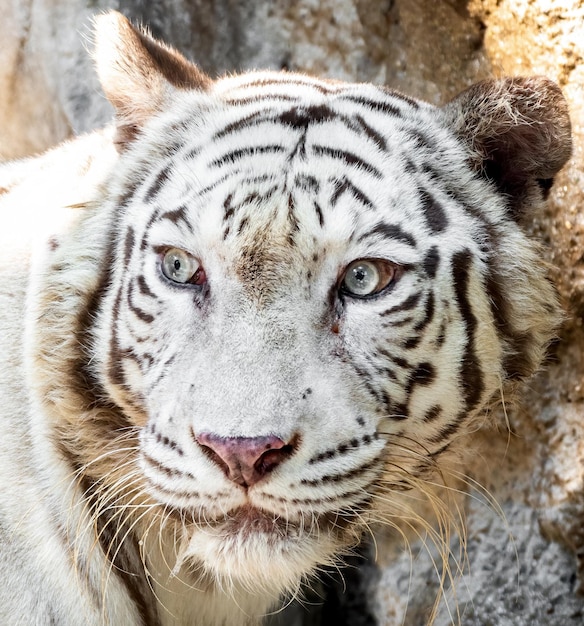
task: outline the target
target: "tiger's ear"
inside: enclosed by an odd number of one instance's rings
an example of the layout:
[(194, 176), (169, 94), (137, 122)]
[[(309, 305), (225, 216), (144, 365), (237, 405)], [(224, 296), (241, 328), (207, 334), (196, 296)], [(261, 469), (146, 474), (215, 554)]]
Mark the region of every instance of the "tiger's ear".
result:
[(147, 32), (137, 29), (120, 13), (112, 11), (95, 18), (95, 57), (99, 78), (106, 95), (116, 110), (118, 129), (117, 142), (123, 146), (134, 138), (137, 132), (150, 117), (163, 110), (173, 91), (183, 89), (205, 91), (211, 83), (211, 79), (178, 52), (152, 38)]
[(480, 82), (463, 92), (443, 108), (450, 126), (469, 148), (470, 161), (474, 169), (493, 181), (510, 199), (512, 211), (515, 217), (520, 217), (524, 210), (534, 199), (534, 194), (544, 195), (551, 186), (554, 176), (566, 162), (571, 153), (571, 128), (567, 103), (557, 85), (546, 77), (516, 77), (503, 79), (493, 79)]

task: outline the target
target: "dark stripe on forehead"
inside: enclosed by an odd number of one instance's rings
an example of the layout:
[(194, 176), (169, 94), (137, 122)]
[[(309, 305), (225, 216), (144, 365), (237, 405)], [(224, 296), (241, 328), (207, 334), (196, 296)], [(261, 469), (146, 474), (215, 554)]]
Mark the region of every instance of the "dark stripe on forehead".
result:
[(263, 122), (269, 119), (271, 112), (269, 109), (265, 110), (256, 111), (235, 121), (230, 123), (219, 131), (217, 131), (213, 137), (213, 141), (230, 134), (235, 133), (242, 129), (247, 128), (259, 122)]
[(170, 171), (171, 167), (169, 163), (161, 169), (156, 176), (154, 181), (149, 187), (146, 192), (144, 198), (145, 202), (149, 202), (153, 200), (155, 196), (157, 196), (164, 184), (169, 180), (170, 176)]
[(448, 224), (448, 219), (442, 206), (433, 196), (430, 192), (423, 190), (421, 193), (421, 206), (425, 216), (427, 224), (431, 232), (434, 234), (444, 231)]
[(334, 186), (334, 190), (331, 196), (330, 201), (331, 206), (335, 207), (339, 199), (343, 194), (347, 193), (367, 208), (374, 209), (375, 207), (373, 203), (365, 193), (351, 181), (346, 176), (341, 178), (333, 179), (332, 182)]
[(134, 196), (138, 188), (143, 181), (139, 178), (128, 185), (127, 189), (118, 197), (116, 204), (121, 207), (126, 207), (130, 203)]
[(434, 138), (427, 134), (422, 129), (415, 127), (406, 127), (402, 129), (406, 136), (408, 138), (414, 143), (416, 148), (421, 149), (425, 149), (434, 156), (439, 155), (439, 150), (437, 145), (434, 140)]
[(358, 167), (360, 169), (364, 170), (379, 179), (383, 177), (382, 173), (373, 165), (353, 152), (342, 150), (321, 145), (313, 145), (311, 148), (312, 152), (319, 156), (326, 156), (343, 161), (346, 165)]
[(412, 247), (416, 247), (416, 242), (414, 238), (411, 234), (404, 231), (400, 225), (396, 224), (389, 224), (382, 222), (378, 222), (371, 230), (359, 237), (359, 242), (363, 241), (363, 240), (380, 236), (385, 239), (390, 239), (402, 242)]
[(464, 188), (451, 181), (451, 174), (439, 171), (437, 164), (424, 163), (418, 171), (422, 173), (432, 185), (442, 190), (450, 198), (455, 202), (467, 213), (486, 225), (490, 226), (487, 216), (482, 211), (475, 198), (470, 197)]
[(343, 94), (338, 99), (352, 102), (371, 110), (381, 112), (397, 118), (402, 117), (402, 110), (397, 106), (389, 102), (381, 100), (377, 100), (362, 96)]
[(298, 174), (295, 179), (295, 185), (304, 191), (311, 193), (318, 194), (320, 190), (320, 184), (318, 180), (313, 176), (308, 174)]
[[(229, 179), (234, 177), (240, 174), (242, 170), (236, 168), (223, 175), (219, 178), (197, 192), (198, 197), (205, 195), (221, 185), (222, 184)], [(266, 175), (266, 179), (270, 176)]]
[(140, 249), (143, 251), (147, 248), (148, 244), (148, 237), (152, 226), (157, 220), (160, 214), (160, 208), (153, 209), (153, 211), (145, 227), (140, 245)]
[(276, 144), (268, 144), (270, 145), (251, 146), (235, 150), (215, 159), (209, 163), (209, 167), (220, 167), (226, 164), (231, 164), (245, 157), (252, 156), (256, 156), (261, 154), (274, 153), (281, 153), (285, 151), (285, 149), (282, 145)]
[(226, 104), (231, 105), (238, 105), (245, 106), (245, 105), (263, 102), (277, 101), (288, 102), (298, 102), (300, 97), (286, 94), (272, 93), (262, 93), (254, 96), (242, 97), (240, 98), (232, 97), (225, 100)]
[(384, 137), (374, 129), (370, 125), (366, 123), (362, 116), (358, 114), (354, 117), (361, 129), (365, 134), (370, 139), (383, 151), (387, 151), (387, 143)]
[[(375, 144), (377, 148), (383, 151), (387, 151), (386, 139), (359, 115), (352, 116), (336, 111), (326, 104), (314, 105), (299, 105), (283, 112), (271, 110), (268, 108), (256, 111), (228, 124), (225, 128), (215, 133), (214, 139), (218, 139), (263, 125), (277, 125), (291, 128), (302, 133), (299, 144), (291, 156), (298, 154), (304, 155), (306, 135), (309, 125), (320, 124), (335, 120), (345, 125), (346, 130), (351, 132), (360, 138), (366, 137)], [(348, 161), (349, 165), (356, 165), (357, 155), (348, 155)], [(373, 166), (363, 160), (362, 164), (370, 171)], [(342, 154), (332, 155), (342, 159)]]
[(409, 96), (398, 91), (396, 91), (386, 86), (380, 85), (382, 86), (377, 86), (378, 90), (385, 94), (391, 98), (399, 100), (405, 103), (415, 109), (420, 109), (420, 102), (413, 98)]
[(283, 85), (290, 86), (304, 86), (312, 88), (321, 93), (329, 94), (338, 90), (338, 86), (333, 84), (329, 85), (322, 81), (314, 80), (308, 80), (299, 75), (289, 75), (284, 72), (279, 74), (255, 79), (245, 83), (237, 88), (241, 88), (246, 89), (252, 87), (275, 86)]
[(336, 118), (337, 114), (329, 107), (325, 105), (314, 105), (312, 106), (304, 106), (294, 107), (285, 112), (278, 114), (274, 119), (275, 122), (297, 129), (305, 129), (309, 124), (322, 123)]
[(188, 208), (186, 205), (182, 205), (177, 208), (173, 210), (167, 211), (161, 214), (159, 218), (161, 220), (168, 220), (177, 225), (181, 222), (192, 234), (193, 228), (188, 218)]

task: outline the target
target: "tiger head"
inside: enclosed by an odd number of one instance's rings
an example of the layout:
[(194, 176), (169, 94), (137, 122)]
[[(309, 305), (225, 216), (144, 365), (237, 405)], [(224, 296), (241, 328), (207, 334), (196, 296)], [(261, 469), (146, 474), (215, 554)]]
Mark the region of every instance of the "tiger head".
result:
[[(393, 511), (393, 495), (420, 486), (484, 419), (485, 409), (509, 382), (525, 378), (537, 368), (559, 319), (556, 299), (537, 248), (518, 226), (543, 200), (552, 178), (570, 155), (570, 130), (566, 105), (557, 86), (542, 77), (484, 81), (439, 109), (379, 86), (322, 80), (286, 72), (259, 72), (215, 80), (114, 12), (99, 18), (96, 59), (104, 91), (116, 110), (118, 160), (103, 186), (103, 193), (48, 264), (43, 308), (54, 313), (39, 320), (39, 353), (48, 373), (44, 392), (63, 453), (83, 475), (97, 515), (129, 528), (123, 536), (141, 544), (146, 562), (153, 546), (163, 546), (170, 568), (195, 578), (271, 590), (276, 596), (358, 541), (365, 527)], [(48, 320), (63, 319), (61, 340), (67, 367), (55, 362), (47, 346), (60, 332)], [(78, 308), (56, 296), (74, 281)]]

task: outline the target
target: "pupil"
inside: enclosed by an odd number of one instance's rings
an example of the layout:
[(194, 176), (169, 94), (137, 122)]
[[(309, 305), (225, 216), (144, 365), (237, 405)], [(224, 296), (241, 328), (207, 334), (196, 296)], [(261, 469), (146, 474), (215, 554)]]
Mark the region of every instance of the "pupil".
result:
[(181, 265), (180, 260), (176, 259), (175, 259), (173, 263), (173, 264), (175, 271), (179, 271), (181, 267)]
[(357, 269), (355, 272), (355, 277), (357, 281), (362, 282), (364, 281), (366, 277), (366, 273), (365, 270), (361, 269)]

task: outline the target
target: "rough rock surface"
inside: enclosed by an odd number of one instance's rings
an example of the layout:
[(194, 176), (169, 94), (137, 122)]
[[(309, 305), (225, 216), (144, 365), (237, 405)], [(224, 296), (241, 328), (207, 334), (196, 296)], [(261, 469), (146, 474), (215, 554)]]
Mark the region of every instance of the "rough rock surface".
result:
[[(72, 134), (98, 126), (111, 115), (83, 46), (91, 14), (106, 8), (119, 8), (131, 18), (148, 23), (155, 34), (173, 43), (211, 74), (254, 67), (288, 68), (340, 78), (379, 82), (439, 104), (473, 82), (493, 74), (544, 74), (559, 82), (570, 102), (574, 134), (574, 156), (557, 179), (547, 210), (527, 225), (545, 244), (544, 250), (566, 311), (566, 322), (546, 368), (523, 393), (522, 400), (492, 427), (477, 435), (465, 471), (469, 477), (456, 500), (467, 529), (465, 542), (455, 535), (451, 541), (451, 568), (457, 583), (447, 583), (435, 624), (580, 626), (584, 621), (584, 482), (584, 189), (584, 2), (578, 0), (167, 0), (157, 3), (127, 0), (10, 0), (0, 5), (0, 160), (38, 152)], [(432, 559), (438, 557), (410, 532), (411, 550), (404, 550), (403, 538), (389, 532), (377, 540), (377, 571), (369, 565), (363, 580), (355, 582), (358, 597), (368, 602), (370, 614), (367, 618), (362, 605), (347, 604), (308, 609), (292, 607), (273, 622), (294, 625), (374, 623), (384, 626), (425, 624), (441, 583)]]

